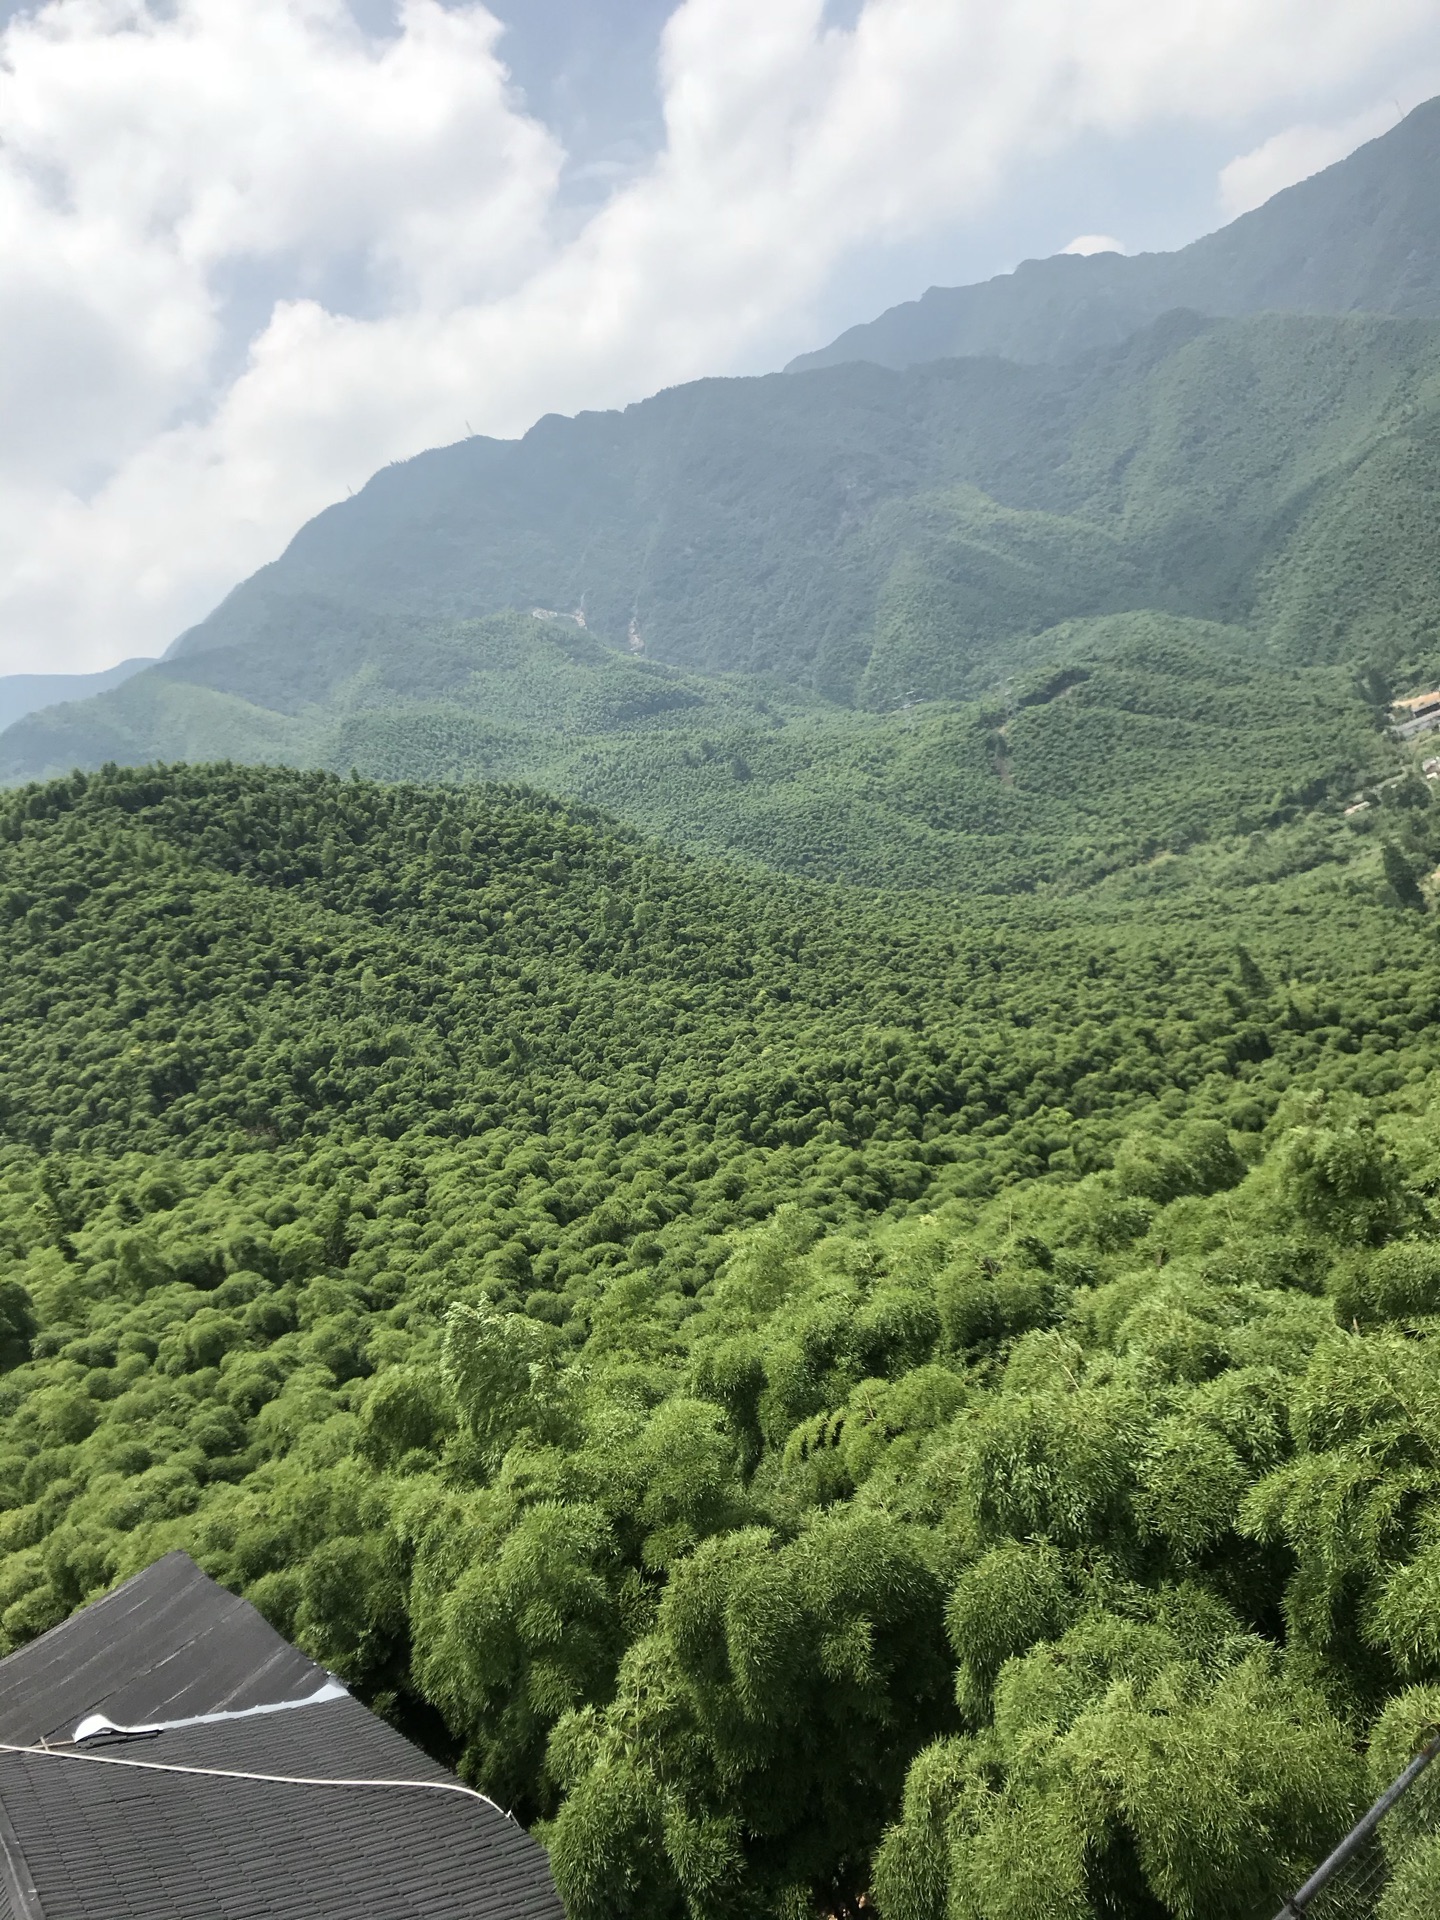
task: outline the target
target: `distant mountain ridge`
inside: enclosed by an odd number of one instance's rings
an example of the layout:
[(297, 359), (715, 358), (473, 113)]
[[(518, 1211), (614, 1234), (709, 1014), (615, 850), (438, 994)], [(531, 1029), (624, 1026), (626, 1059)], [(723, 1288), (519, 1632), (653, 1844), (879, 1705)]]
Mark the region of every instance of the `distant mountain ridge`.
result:
[(134, 674), (155, 663), (149, 657), (132, 657), (110, 668), (91, 673), (57, 674), (19, 674), (0, 676), (0, 730), (7, 728), (28, 714), (59, 702), (80, 700), (119, 685)]
[(996, 356), (1027, 362), (1059, 362), (1117, 344), (1172, 309), (1185, 308), (1218, 318), (1268, 311), (1440, 316), (1440, 98), (1418, 107), (1389, 132), (1223, 228), (1171, 254), (1062, 256), (1024, 262), (1015, 272), (976, 285), (930, 289), (921, 299), (899, 305), (788, 364), (790, 373), (861, 360), (896, 368), (949, 357)]
[[(516, 443), (474, 438), (383, 470), (355, 497), (315, 517), (284, 551), (171, 646), (162, 676), (143, 676), (159, 740), (169, 681), (209, 680), (218, 695), (255, 692), (256, 646), (268, 655), (263, 706), (329, 700), (338, 662), (401, 647), (408, 627), (482, 618), (509, 607), (584, 608), (593, 636), (695, 672), (768, 672), (844, 701), (924, 691), (877, 681), (871, 632), (887, 574), (878, 504), (964, 484), (1009, 508), (1069, 513), (1082, 493), (1061, 473), (1077, 408), (1204, 325), (1200, 317), (1273, 309), (1440, 316), (1440, 100), (1433, 100), (1384, 136), (1219, 232), (1171, 255), (1056, 257), (976, 287), (934, 290), (790, 364), (792, 371), (868, 363), (891, 370), (960, 357), (970, 369), (905, 400), (872, 377), (802, 394), (783, 380), (694, 382), (620, 412), (545, 418)], [(16, 676), (0, 683), (0, 730), (48, 706), (113, 689), (135, 664), (128, 661), (107, 676)], [(1136, 582), (1096, 550), (1082, 568), (1105, 590), (1080, 594), (1068, 559), (1050, 613), (1060, 619), (1137, 605)], [(0, 762), (12, 777), (44, 763), (75, 730), (69, 718), (7, 740)], [(1174, 612), (1231, 618), (1212, 595), (1201, 605), (1172, 581), (1152, 600)], [(1018, 627), (1032, 631), (1048, 600), (1032, 579)], [(1058, 364), (1100, 355), (1090, 374), (1055, 382)], [(959, 654), (973, 653), (974, 621), (955, 605)], [(223, 748), (231, 720), (213, 711), (200, 732)], [(1105, 361), (1137, 336), (1154, 335), (1133, 360)], [(950, 672), (929, 690), (958, 691), (968, 677)], [(190, 662), (202, 651), (216, 656), (204, 672)], [(851, 536), (873, 523), (870, 543)]]

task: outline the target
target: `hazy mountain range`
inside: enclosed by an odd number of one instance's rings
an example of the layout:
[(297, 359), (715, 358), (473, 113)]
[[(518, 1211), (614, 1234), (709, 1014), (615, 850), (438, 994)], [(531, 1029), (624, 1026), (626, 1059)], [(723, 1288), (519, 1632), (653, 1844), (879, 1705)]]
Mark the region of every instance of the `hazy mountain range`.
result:
[(126, 659), (111, 668), (87, 674), (19, 674), (0, 676), (0, 728), (5, 728), (24, 715), (59, 702), (71, 701), (104, 691), (119, 684), (153, 662), (149, 658)]

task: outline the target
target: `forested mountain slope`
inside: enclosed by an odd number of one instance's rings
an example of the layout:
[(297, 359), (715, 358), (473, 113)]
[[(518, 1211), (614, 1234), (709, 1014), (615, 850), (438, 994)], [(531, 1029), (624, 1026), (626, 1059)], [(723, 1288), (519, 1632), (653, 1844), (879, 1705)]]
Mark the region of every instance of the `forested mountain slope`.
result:
[[(1321, 547), (1368, 499), (1376, 460), (1398, 455), (1385, 504), (1406, 528), (1365, 562), (1365, 584), (1404, 603), (1414, 539), (1432, 532), (1440, 322), (1266, 318), (1219, 325), (1177, 315), (1116, 352), (1064, 371), (960, 360), (897, 374), (857, 365), (806, 377), (696, 382), (617, 413), (544, 420), (519, 442), (468, 441), (390, 469), (303, 529), (282, 559), (236, 590), (208, 621), (178, 641), (169, 670), (207, 677), (196, 656), (252, 646), (295, 648), (275, 696), (304, 697), (332, 654), (370, 656), (404, 644), (369, 632), (384, 620), (427, 622), (535, 606), (584, 610), (591, 636), (624, 647), (634, 629), (648, 657), (699, 672), (760, 671), (850, 701), (885, 671), (886, 639), (913, 614), (933, 618), (924, 696), (962, 692), (1014, 642), (1066, 619), (1146, 607), (1222, 621), (1290, 611), (1297, 540)], [(1290, 657), (1337, 657), (1354, 637), (1299, 617)], [(243, 688), (219, 658), (207, 670), (226, 691)], [(1428, 599), (1395, 637), (1403, 644), (1428, 618)]]
[(1173, 309), (1186, 308), (1219, 317), (1268, 311), (1440, 315), (1440, 99), (1419, 106), (1390, 132), (1212, 234), (1169, 254), (1062, 256), (1023, 263), (1014, 273), (960, 288), (931, 288), (921, 299), (892, 308), (874, 321), (851, 328), (828, 346), (792, 361), (790, 372), (860, 360), (898, 368), (946, 357), (995, 355), (1030, 362), (1060, 362), (1119, 342)]
[[(1167, 797), (1191, 778), (1184, 731), (1198, 718), (1195, 665), (1173, 653), (1211, 655), (1207, 709), (1227, 717), (1209, 742), (1245, 772), (1217, 827), (1318, 782), (1336, 789), (1374, 764), (1348, 677), (1311, 672), (1341, 662), (1391, 673), (1426, 672), (1437, 654), (1434, 591), (1428, 559), (1440, 535), (1440, 324), (1271, 317), (1223, 323), (1176, 315), (1110, 356), (1058, 371), (974, 360), (903, 372), (843, 366), (800, 378), (703, 382), (612, 415), (545, 421), (518, 443), (471, 441), (383, 472), (356, 498), (319, 517), (162, 663), (96, 700), (30, 716), (0, 746), (8, 777), (153, 757), (275, 759), (393, 776), (524, 778), (599, 803), (651, 829), (868, 881), (912, 875), (962, 882), (977, 849), (958, 838), (1058, 792), (1053, 763), (1030, 762), (1006, 746), (1074, 723), (1081, 766), (1119, 751), (1108, 808), (1134, 812), (1127, 753), (1146, 754), (1147, 720), (1101, 725), (1120, 658), (1149, 688), (1138, 712), (1166, 722), (1173, 745), (1132, 770), (1164, 820)], [(1046, 675), (1075, 665), (1065, 706), (1030, 715)], [(1284, 706), (1312, 715), (1309, 744), (1278, 739)], [(1083, 809), (1058, 825), (1060, 839), (1095, 839)], [(911, 752), (915, 730), (936, 746), (923, 773)]]
[[(820, 888), (689, 861), (589, 814), (507, 788), (425, 789), (225, 766), (84, 774), (0, 800), (0, 968), (7, 1014), (0, 1115), (0, 1634), (15, 1644), (176, 1544), (543, 1832), (573, 1920), (726, 1920), (736, 1913), (1243, 1920), (1275, 1909), (1440, 1707), (1435, 1621), (1437, 1228), (1440, 975), (1414, 877), (1440, 860), (1440, 809), (1413, 779), (1350, 821), (1321, 813), (1160, 864), (1071, 901), (966, 902)], [(1433, 1910), (1433, 1862), (1404, 1827), (1383, 1920), (1421, 1920)]]
[(514, 615), (411, 636), (403, 656), (381, 660), (338, 689), (326, 705), (283, 716), (228, 698), (222, 706), (167, 704), (160, 729), (147, 696), (112, 703), (113, 731), (89, 744), (112, 762), (240, 749), (246, 757), (403, 778), (522, 780), (613, 811), (681, 845), (742, 855), (811, 876), (889, 885), (1003, 892), (1088, 883), (1157, 853), (1256, 828), (1390, 772), (1393, 755), (1351, 670), (1258, 664), (1243, 632), (1151, 615), (1075, 623), (1042, 638), (1044, 660), (989, 703), (936, 702), (888, 715), (841, 710), (771, 681), (705, 679), (611, 653), (567, 623)]

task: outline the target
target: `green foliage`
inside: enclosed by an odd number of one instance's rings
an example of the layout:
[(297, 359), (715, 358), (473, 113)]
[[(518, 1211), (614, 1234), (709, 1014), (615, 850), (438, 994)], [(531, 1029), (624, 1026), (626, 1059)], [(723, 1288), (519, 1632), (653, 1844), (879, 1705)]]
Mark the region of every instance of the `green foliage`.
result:
[(523, 1433), (544, 1441), (563, 1420), (563, 1404), (554, 1361), (557, 1343), (553, 1330), (545, 1322), (525, 1315), (489, 1313), (458, 1302), (447, 1315), (442, 1361), (443, 1377), (460, 1417), (484, 1448), (500, 1457)]
[(1424, 909), (1425, 901), (1416, 873), (1402, 851), (1392, 842), (1386, 841), (1382, 847), (1382, 862), (1385, 878), (1400, 905), (1413, 908)]
[(997, 1688), (993, 1724), (983, 1734), (944, 1742), (921, 1756), (907, 1783), (903, 1817), (887, 1835), (876, 1863), (876, 1896), (886, 1920), (938, 1920), (946, 1913), (991, 1920), (1113, 1912), (1244, 1919), (1280, 1902), (1358, 1802), (1361, 1767), (1342, 1728), (1319, 1697), (1287, 1682), (1265, 1652), (1182, 1594), (1166, 1618), (1099, 1611), (1005, 1666)]
[[(8, 1048), (0, 1079), (0, 1634), (13, 1646), (178, 1544), (544, 1835), (572, 1914), (688, 1919), (880, 1909), (883, 1918), (1253, 1916), (1299, 1881), (1366, 1796), (1362, 1751), (1399, 1752), (1440, 1677), (1440, 1488), (1437, 991), (1429, 918), (1388, 903), (1362, 836), (1362, 879), (1287, 860), (1242, 883), (1195, 856), (1174, 890), (1132, 875), (1066, 901), (869, 894), (712, 867), (515, 788), (415, 789), (235, 766), (81, 774), (0, 804), (0, 933)], [(1429, 1855), (1396, 1832), (1394, 1915), (1409, 1920)]]
[[(1433, 1904), (1434, 1873), (1440, 1851), (1440, 1781), (1435, 1780), (1433, 1769), (1425, 1773), (1382, 1825), (1383, 1847), (1393, 1875), (1377, 1909), (1378, 1920), (1419, 1920)], [(1440, 1692), (1433, 1686), (1409, 1688), (1395, 1698), (1377, 1721), (1369, 1752), (1370, 1787), (1377, 1797), (1404, 1771), (1418, 1751), (1433, 1742), (1440, 1731)]]
[(1281, 1172), (1281, 1191), (1300, 1218), (1337, 1238), (1375, 1243), (1401, 1231), (1406, 1223), (1407, 1206), (1398, 1164), (1364, 1114), (1342, 1125), (1298, 1128), (1292, 1136)]
[(38, 1326), (31, 1298), (25, 1288), (16, 1280), (9, 1279), (0, 1283), (0, 1368), (14, 1365), (29, 1358), (32, 1338)]
[[(615, 654), (567, 627), (514, 614), (406, 637), (403, 652), (337, 681), (326, 704), (307, 702), (283, 721), (267, 704), (254, 729), (231, 727), (225, 751), (240, 760), (283, 760), (382, 778), (528, 781), (699, 850), (726, 851), (800, 874), (876, 885), (1019, 892), (1059, 880), (1088, 883), (1118, 867), (1277, 823), (1300, 803), (1345, 793), (1386, 766), (1386, 748), (1345, 672), (1260, 661), (1239, 629), (1149, 614), (1069, 622), (1036, 637), (1035, 650), (1072, 662), (1020, 696), (1008, 720), (990, 704), (933, 701), (895, 713), (846, 710), (767, 680), (709, 679)], [(216, 691), (166, 679), (165, 725), (147, 721), (143, 682), (124, 687), (125, 729), (97, 744), (59, 732), (56, 749), (67, 760), (203, 756), (221, 736), (203, 719)], [(1423, 859), (1429, 827), (1400, 812), (1404, 861)], [(177, 701), (194, 707), (194, 731), (171, 726)], [(267, 703), (285, 664), (268, 661), (263, 676)]]
[[(819, 1518), (789, 1545), (760, 1528), (739, 1529), (706, 1543), (677, 1569), (661, 1604), (655, 1632), (627, 1652), (612, 1705), (560, 1722), (553, 1740), (554, 1764), (568, 1794), (551, 1842), (558, 1883), (572, 1915), (720, 1913), (806, 1901), (822, 1890), (841, 1901), (863, 1889), (884, 1806), (897, 1795), (910, 1754), (942, 1719), (948, 1674), (939, 1627), (941, 1589), (920, 1536), (879, 1512)], [(649, 1816), (616, 1829), (613, 1810), (617, 1799)]]

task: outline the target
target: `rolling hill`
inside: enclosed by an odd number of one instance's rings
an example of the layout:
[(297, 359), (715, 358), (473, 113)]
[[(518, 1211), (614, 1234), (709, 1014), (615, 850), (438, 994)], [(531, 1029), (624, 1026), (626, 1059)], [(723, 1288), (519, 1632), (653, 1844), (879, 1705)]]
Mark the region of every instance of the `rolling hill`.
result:
[[(1434, 1726), (1435, 1441), (1437, 988), (1432, 920), (1389, 895), (1349, 823), (1327, 823), (1334, 858), (1288, 871), (1216, 871), (1068, 900), (940, 901), (740, 873), (651, 844), (590, 812), (491, 785), (450, 790), (228, 766), (112, 769), (0, 796), (0, 1196), (0, 1651), (24, 1644), (124, 1576), (181, 1546), (321, 1663), (542, 1834), (571, 1915), (614, 1920), (879, 1911), (882, 1920), (1030, 1912), (1094, 1920), (1248, 1920), (1278, 1904)], [(1394, 1828), (1392, 1920), (1433, 1912), (1430, 1834), (1407, 1819)], [(1378, 810), (1415, 860), (1440, 859), (1440, 810), (1421, 790)]]

